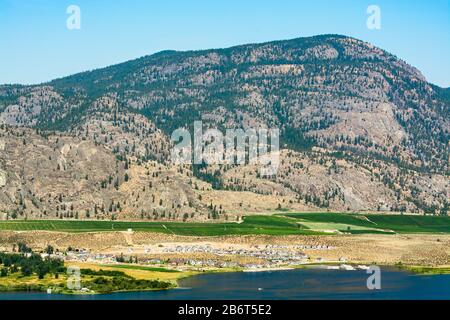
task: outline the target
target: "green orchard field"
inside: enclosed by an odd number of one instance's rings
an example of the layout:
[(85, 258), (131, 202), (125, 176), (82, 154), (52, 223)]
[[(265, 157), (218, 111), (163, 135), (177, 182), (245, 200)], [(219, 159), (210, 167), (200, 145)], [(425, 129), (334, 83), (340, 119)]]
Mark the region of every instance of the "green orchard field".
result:
[(250, 216), (244, 218), (244, 222), (240, 223), (192, 223), (170, 222), (135, 222), (113, 221), (80, 221), (56, 220), (34, 221), (0, 221), (0, 230), (5, 230), (26, 231), (37, 230), (71, 232), (88, 232), (111, 231), (125, 231), (129, 229), (135, 231), (156, 232), (170, 234), (195, 236), (246, 235), (256, 234), (273, 235), (293, 235), (298, 234), (302, 235), (315, 234), (320, 234), (320, 232), (310, 230), (298, 224), (295, 219), (279, 216)]
[(33, 231), (88, 232), (125, 231), (129, 229), (136, 231), (154, 232), (190, 236), (253, 235), (315, 235), (339, 233), (362, 234), (426, 233), (434, 233), (439, 234), (450, 233), (450, 217), (406, 215), (357, 214), (336, 213), (288, 213), (269, 216), (247, 216), (242, 223), (192, 223), (170, 222), (144, 222), (61, 220), (44, 220), (40, 221), (18, 220), (0, 221), (0, 230), (23, 231)]
[(376, 214), (354, 214), (332, 213), (297, 213), (285, 215), (294, 219), (302, 225), (311, 230), (335, 230), (354, 234), (359, 233), (439, 233), (450, 233), (450, 217), (434, 216), (404, 215)]

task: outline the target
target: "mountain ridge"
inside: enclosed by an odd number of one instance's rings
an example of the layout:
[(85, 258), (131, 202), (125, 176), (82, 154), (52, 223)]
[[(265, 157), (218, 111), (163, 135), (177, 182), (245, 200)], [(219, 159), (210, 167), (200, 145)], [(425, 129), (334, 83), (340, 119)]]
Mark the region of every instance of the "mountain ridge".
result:
[[(282, 40), (276, 40), (235, 45), (228, 47), (212, 48), (208, 49), (186, 50), (179, 50), (167, 49), (133, 59), (128, 60), (103, 67), (77, 72), (73, 74), (63, 76), (47, 81), (35, 84), (28, 84), (10, 83), (0, 84), (0, 87), (11, 86), (29, 87), (50, 85), (55, 82), (76, 76), (86, 75), (92, 73), (98, 72), (123, 65), (129, 63), (131, 63), (155, 57), (177, 54), (199, 54), (217, 51), (224, 51), (236, 49), (240, 49), (253, 46), (274, 45), (282, 43), (287, 43), (291, 42), (294, 43), (298, 41), (311, 40), (318, 40), (332, 38), (352, 39), (363, 43), (370, 44), (370, 43), (360, 40), (356, 38), (339, 34), (321, 34), (312, 36), (291, 38)], [(384, 50), (383, 52), (387, 53), (393, 57), (406, 63), (405, 61), (390, 53)], [(410, 66), (416, 70), (423, 76), (416, 67)], [(447, 89), (434, 84), (433, 85), (442, 89)]]
[[(193, 219), (237, 217), (243, 209), (253, 212), (272, 210), (282, 207), (298, 210), (332, 209), (336, 210), (403, 211), (437, 213), (448, 211), (449, 146), (450, 124), (448, 90), (429, 84), (419, 71), (393, 55), (366, 42), (340, 35), (322, 35), (311, 37), (234, 46), (229, 48), (189, 51), (164, 51), (115, 65), (56, 79), (41, 85), (26, 86), (0, 85), (0, 139), (5, 139), (7, 154), (0, 158), (7, 166), (6, 175), (18, 184), (9, 190), (9, 196), (0, 201), (10, 216), (13, 210), (34, 216), (45, 207), (53, 215), (69, 202), (83, 211), (97, 212), (98, 218), (124, 217), (139, 218), (150, 213), (150, 218), (165, 219), (171, 210), (181, 219)], [(203, 120), (205, 127), (229, 128), (276, 127), (281, 131), (282, 164), (279, 174), (269, 179), (260, 179), (252, 166), (230, 167), (211, 166), (175, 168), (170, 164), (171, 132), (179, 127), (191, 128), (195, 120)], [(54, 187), (47, 195), (59, 199), (56, 177), (69, 183), (78, 181), (79, 191), (57, 205), (44, 199), (40, 206), (35, 198), (23, 210), (20, 199), (36, 193), (35, 164), (22, 162), (7, 143), (18, 146), (23, 135), (30, 137), (32, 154), (45, 159), (37, 146), (44, 145), (56, 152), (42, 173)], [(155, 167), (161, 166), (159, 172), (177, 183), (171, 187), (153, 175), (155, 185), (139, 176)], [(85, 153), (103, 154), (105, 160), (97, 163), (83, 162), (78, 169), (69, 164)], [(94, 189), (85, 187), (79, 176), (87, 176), (97, 164), (106, 177), (93, 177)], [(154, 201), (145, 202), (140, 195), (128, 205), (125, 200), (133, 193), (130, 184), (139, 189)], [(233, 194), (237, 201), (232, 204), (223, 203), (221, 198)], [(155, 193), (150, 196), (147, 189), (151, 183)], [(67, 143), (52, 141), (59, 136)], [(248, 200), (238, 203), (239, 194)], [(257, 201), (270, 203), (267, 209)], [(98, 213), (100, 206), (111, 209)], [(84, 190), (91, 190), (92, 200)], [(80, 152), (71, 155), (72, 147)], [(172, 195), (163, 190), (175, 189)], [(58, 166), (50, 164), (59, 158)], [(107, 161), (116, 165), (109, 168)], [(63, 216), (71, 212), (64, 210)]]

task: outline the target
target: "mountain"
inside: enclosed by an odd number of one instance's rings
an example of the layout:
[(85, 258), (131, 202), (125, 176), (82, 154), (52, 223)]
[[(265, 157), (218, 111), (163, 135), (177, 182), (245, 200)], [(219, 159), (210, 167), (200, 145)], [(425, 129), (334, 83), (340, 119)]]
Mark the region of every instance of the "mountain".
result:
[[(109, 67), (82, 73), (34, 86), (0, 85), (0, 137), (5, 151), (0, 157), (2, 171), (0, 209), (6, 217), (43, 217), (106, 219), (238, 219), (243, 213), (269, 211), (280, 209), (304, 210), (406, 211), (444, 214), (448, 211), (449, 185), (449, 138), (450, 134), (449, 91), (428, 83), (419, 71), (391, 54), (365, 42), (339, 35), (325, 35), (314, 37), (237, 46), (233, 48), (182, 52), (166, 51)], [(191, 128), (195, 120), (202, 120), (205, 126), (221, 128), (276, 127), (280, 129), (282, 160), (278, 175), (268, 178), (259, 177), (255, 166), (172, 166), (169, 161), (171, 132), (178, 128)]]

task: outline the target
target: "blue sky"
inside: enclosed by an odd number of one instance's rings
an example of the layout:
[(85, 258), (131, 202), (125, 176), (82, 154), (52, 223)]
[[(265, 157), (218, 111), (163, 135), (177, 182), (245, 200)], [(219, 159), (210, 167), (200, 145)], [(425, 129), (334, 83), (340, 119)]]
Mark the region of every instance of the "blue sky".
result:
[[(372, 43), (396, 55), (421, 70), (430, 82), (450, 88), (450, 0), (339, 0), (284, 1), (244, 0), (167, 0), (163, 1), (113, 0), (0, 0), (0, 83), (39, 83), (67, 75), (110, 65), (168, 49), (183, 50), (227, 47), (239, 44), (270, 41), (330, 33), (349, 35)], [(81, 8), (81, 30), (70, 30), (66, 29), (67, 7), (73, 3)], [(381, 8), (381, 30), (370, 30), (366, 27), (367, 7), (373, 4)]]

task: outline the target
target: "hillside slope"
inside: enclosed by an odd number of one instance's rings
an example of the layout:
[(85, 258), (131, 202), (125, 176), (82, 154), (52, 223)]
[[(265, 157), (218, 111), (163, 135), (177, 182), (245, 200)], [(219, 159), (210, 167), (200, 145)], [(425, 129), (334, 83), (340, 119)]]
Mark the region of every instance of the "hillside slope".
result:
[[(0, 138), (5, 150), (0, 157), (0, 186), (3, 190), (0, 206), (5, 215), (46, 217), (50, 216), (99, 218), (172, 219), (235, 219), (244, 212), (270, 211), (278, 209), (311, 210), (406, 211), (436, 213), (447, 213), (449, 189), (449, 148), (450, 124), (448, 90), (429, 84), (419, 71), (392, 55), (365, 42), (339, 35), (325, 35), (315, 37), (246, 45), (223, 49), (184, 52), (166, 51), (106, 68), (78, 74), (36, 86), (0, 85)], [(177, 168), (169, 164), (171, 131), (181, 127), (191, 128), (195, 120), (202, 120), (205, 126), (221, 128), (276, 127), (281, 130), (282, 164), (277, 176), (262, 179), (253, 166)], [(62, 168), (61, 159), (74, 165)], [(161, 175), (157, 177), (149, 168), (157, 168)], [(44, 199), (58, 197), (56, 204)], [(36, 201), (36, 194), (43, 199), (39, 205)]]

